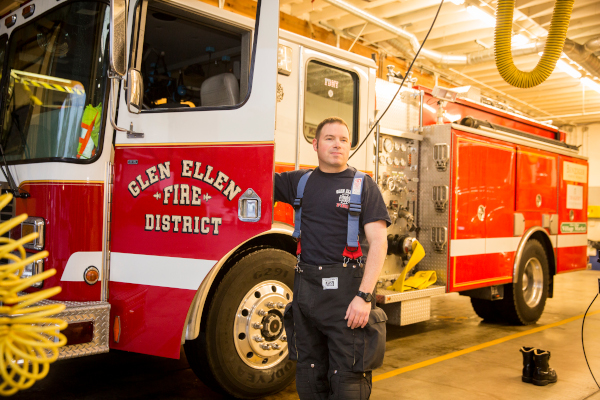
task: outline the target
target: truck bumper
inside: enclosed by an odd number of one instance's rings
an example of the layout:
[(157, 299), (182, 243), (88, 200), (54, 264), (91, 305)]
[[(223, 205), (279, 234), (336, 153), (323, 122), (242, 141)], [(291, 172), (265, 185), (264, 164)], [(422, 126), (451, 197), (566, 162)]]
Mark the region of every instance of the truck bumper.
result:
[(52, 304), (61, 303), (66, 305), (66, 309), (54, 317), (62, 319), (68, 323), (68, 327), (61, 332), (67, 336), (67, 344), (60, 349), (59, 355), (58, 359), (66, 359), (108, 352), (109, 350), (109, 337), (110, 327), (109, 320), (110, 304), (106, 302), (63, 302), (59, 301), (45, 300), (38, 304)]

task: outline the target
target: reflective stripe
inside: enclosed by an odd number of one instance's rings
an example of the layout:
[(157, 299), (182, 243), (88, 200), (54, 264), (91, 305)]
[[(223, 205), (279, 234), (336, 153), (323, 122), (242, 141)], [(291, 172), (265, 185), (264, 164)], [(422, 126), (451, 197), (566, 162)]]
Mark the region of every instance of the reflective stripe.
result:
[(61, 277), (61, 281), (80, 282), (84, 282), (84, 271), (90, 266), (94, 266), (99, 269), (100, 275), (99, 279), (101, 279), (102, 269), (102, 251), (98, 251), (94, 252), (76, 252), (70, 255)]
[(583, 246), (587, 246), (587, 234), (565, 234), (561, 235), (558, 235), (557, 244), (557, 248), (574, 247)]
[(182, 289), (197, 290), (201, 283), (208, 273), (217, 262), (216, 260), (209, 260), (145, 255), (111, 252), (110, 281)]
[(485, 254), (485, 243), (486, 239), (482, 238), (478, 238), (476, 239), (461, 239), (451, 240), (450, 252), (450, 256), (452, 257), (470, 255)]
[(486, 253), (496, 253), (513, 252), (517, 249), (519, 244), (521, 241), (521, 237), (507, 237), (503, 238), (486, 238)]
[[(491, 254), (511, 252), (515, 252), (517, 249), (522, 237), (503, 237), (501, 238), (489, 238), (459, 239), (451, 240), (450, 251), (450, 256), (453, 257), (486, 254)], [(587, 234), (564, 234), (562, 235), (550, 235), (550, 240), (554, 248), (576, 247), (587, 246)]]

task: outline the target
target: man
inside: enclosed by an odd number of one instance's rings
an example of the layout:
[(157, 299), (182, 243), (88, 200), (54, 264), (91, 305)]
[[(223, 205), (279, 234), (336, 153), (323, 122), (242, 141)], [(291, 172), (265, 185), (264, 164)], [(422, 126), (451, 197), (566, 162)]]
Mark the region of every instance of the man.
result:
[[(318, 125), (312, 145), (318, 156), (319, 166), (313, 171), (300, 170), (275, 175), (275, 200), (292, 204), (296, 201), (296, 231), (299, 230), (298, 263), (294, 286), (294, 301), (285, 308), (285, 323), (290, 359), (297, 359), (296, 387), (301, 400), (324, 399), (362, 400), (369, 398), (371, 390), (371, 370), (381, 365), (385, 348), (385, 313), (374, 305), (372, 295), (387, 252), (387, 227), (391, 222), (381, 194), (373, 180), (347, 165), (351, 145), (348, 126), (341, 118), (333, 117), (324, 120)], [(348, 247), (352, 234), (348, 234), (352, 224), (349, 214), (351, 210), (361, 238), (365, 236), (369, 247), (366, 265), (358, 255), (367, 247)], [(360, 194), (360, 215), (357, 219), (357, 206), (350, 203), (356, 193)], [(299, 196), (298, 187), (306, 173), (304, 193)]]

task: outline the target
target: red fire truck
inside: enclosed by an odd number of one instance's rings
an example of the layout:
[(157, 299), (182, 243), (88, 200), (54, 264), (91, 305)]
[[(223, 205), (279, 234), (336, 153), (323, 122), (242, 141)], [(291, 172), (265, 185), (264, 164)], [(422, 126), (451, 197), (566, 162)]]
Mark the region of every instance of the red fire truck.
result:
[[(252, 398), (281, 390), (293, 380), (295, 367), (287, 356), (287, 339), (281, 324), (284, 306), (292, 300), (293, 270), (296, 260), (291, 206), (273, 203), (273, 172), (318, 165), (311, 143), (318, 121), (335, 114), (349, 122), (354, 153), (352, 165), (373, 175), (380, 187), (394, 223), (389, 229), (389, 252), (375, 293), (391, 324), (404, 325), (429, 319), (430, 297), (454, 291), (471, 297), (475, 311), (484, 318), (527, 324), (536, 322), (552, 292), (554, 274), (586, 268), (587, 161), (565, 142), (565, 133), (516, 113), (478, 94), (476, 88), (404, 87), (365, 145), (358, 147), (399, 87), (391, 73), (389, 80), (378, 79), (374, 61), (279, 29), (279, 11), (277, 1), (258, 1), (256, 19), (246, 18), (200, 1), (97, 1), (33, 0), (5, 17), (0, 30), (0, 58), (2, 62), (1, 161), (6, 178), (3, 188), (17, 194), (12, 209), (1, 218), (26, 212), (30, 217), (13, 236), (37, 230), (41, 238), (29, 246), (29, 252), (48, 250), (51, 256), (27, 268), (28, 275), (55, 267), (57, 274), (42, 285), (63, 287), (54, 300), (68, 305), (62, 317), (69, 322), (67, 346), (61, 350), (61, 358), (89, 355), (116, 349), (178, 359), (182, 344), (192, 368), (208, 385), (237, 397)], [(402, 292), (387, 289), (401, 274), (411, 254), (413, 241), (418, 239), (427, 253), (414, 271), (436, 271), (436, 283), (424, 289)]]

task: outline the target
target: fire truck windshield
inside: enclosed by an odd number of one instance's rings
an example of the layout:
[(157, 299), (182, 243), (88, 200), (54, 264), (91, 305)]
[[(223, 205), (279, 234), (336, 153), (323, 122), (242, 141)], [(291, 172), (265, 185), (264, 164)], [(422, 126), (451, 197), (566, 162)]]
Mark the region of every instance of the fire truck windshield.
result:
[(108, 48), (109, 8), (104, 3), (88, 2), (72, 2), (48, 13), (17, 29), (12, 33), (8, 43), (5, 87), (2, 93), (2, 130), (0, 138), (8, 162), (49, 161), (70, 161), (89, 162), (99, 155), (102, 138), (103, 112), (105, 107)]

